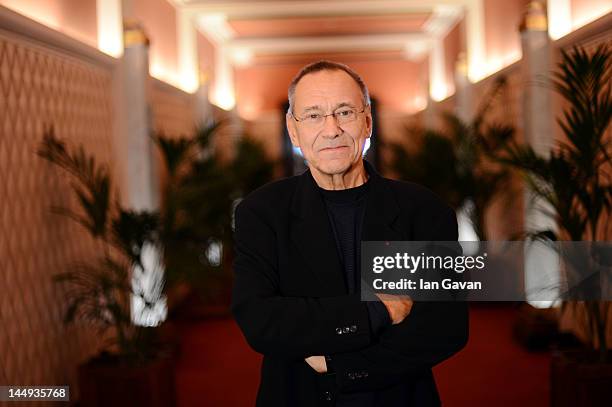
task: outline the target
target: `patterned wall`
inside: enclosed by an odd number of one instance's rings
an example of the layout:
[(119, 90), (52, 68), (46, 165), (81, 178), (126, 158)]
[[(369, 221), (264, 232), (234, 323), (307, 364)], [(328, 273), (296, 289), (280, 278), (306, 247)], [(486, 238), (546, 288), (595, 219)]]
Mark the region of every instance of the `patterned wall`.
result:
[(169, 136), (190, 135), (194, 132), (195, 121), (193, 105), (194, 101), (194, 96), (186, 93), (163, 82), (152, 78), (152, 84), (150, 94), (150, 104), (153, 116), (153, 126), (154, 130), (163, 132)]
[[(152, 121), (153, 131), (162, 133), (167, 137), (172, 137), (193, 136), (195, 127), (194, 107), (194, 96), (184, 92), (170, 85), (151, 77), (150, 81), (149, 104), (152, 116)], [(168, 183), (168, 175), (163, 162), (162, 155), (156, 147), (155, 153), (159, 179), (159, 184), (162, 194)]]
[(0, 384), (38, 385), (42, 384), (71, 385), (72, 391), (76, 382), (75, 366), (97, 350), (100, 341), (82, 326), (65, 327), (62, 322), (65, 303), (65, 290), (51, 281), (52, 275), (65, 269), (70, 262), (91, 258), (100, 250), (83, 230), (69, 219), (50, 213), (50, 205), (75, 208), (67, 177), (35, 154), (46, 126), (53, 124), (57, 135), (73, 145), (81, 144), (99, 159), (108, 163), (111, 157), (112, 115), (111, 70), (41, 46), (19, 37), (0, 31), (0, 288)]

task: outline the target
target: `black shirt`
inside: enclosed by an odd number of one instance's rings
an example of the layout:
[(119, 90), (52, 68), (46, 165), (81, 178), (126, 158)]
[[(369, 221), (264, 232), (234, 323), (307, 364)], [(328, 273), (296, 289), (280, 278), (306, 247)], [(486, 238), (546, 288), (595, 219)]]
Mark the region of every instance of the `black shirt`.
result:
[[(361, 234), (369, 188), (369, 181), (357, 187), (340, 190), (327, 190), (319, 188), (324, 200), (334, 235), (340, 259), (344, 269), (345, 279), (348, 293), (354, 293), (360, 289), (360, 260)], [(391, 323), (389, 315), (383, 302), (367, 302), (372, 332), (378, 333), (383, 328)], [(366, 392), (343, 395), (338, 396), (336, 407), (366, 407), (374, 405), (376, 397), (375, 392)], [(328, 371), (333, 370), (333, 359), (327, 356)]]

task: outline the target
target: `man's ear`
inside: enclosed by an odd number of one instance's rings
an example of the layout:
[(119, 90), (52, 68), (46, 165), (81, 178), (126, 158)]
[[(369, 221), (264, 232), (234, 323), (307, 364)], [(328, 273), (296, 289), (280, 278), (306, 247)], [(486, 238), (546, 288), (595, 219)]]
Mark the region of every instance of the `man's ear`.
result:
[(296, 124), (294, 119), (290, 113), (286, 113), (286, 125), (290, 139), (294, 147), (299, 148), (299, 141), (297, 135), (297, 131)]
[(367, 133), (366, 138), (370, 138), (372, 134), (373, 128), (373, 120), (371, 110), (371, 105), (368, 105), (365, 116)]

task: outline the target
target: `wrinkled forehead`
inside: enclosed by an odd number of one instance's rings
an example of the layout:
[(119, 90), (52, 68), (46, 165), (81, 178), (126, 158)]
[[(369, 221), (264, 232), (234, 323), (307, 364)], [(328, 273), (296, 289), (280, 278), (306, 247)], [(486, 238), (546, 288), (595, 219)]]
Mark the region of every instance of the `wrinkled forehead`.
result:
[(295, 89), (294, 98), (294, 109), (298, 111), (316, 106), (325, 109), (335, 108), (340, 105), (347, 105), (358, 107), (362, 105), (363, 96), (358, 85), (350, 75), (341, 70), (326, 70), (305, 75), (298, 83)]

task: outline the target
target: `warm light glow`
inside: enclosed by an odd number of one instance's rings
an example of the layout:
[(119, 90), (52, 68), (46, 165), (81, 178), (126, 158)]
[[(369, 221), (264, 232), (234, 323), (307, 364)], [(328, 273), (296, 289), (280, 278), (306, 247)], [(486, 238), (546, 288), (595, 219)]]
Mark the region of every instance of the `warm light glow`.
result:
[(182, 78), (176, 73), (166, 68), (162, 65), (156, 62), (151, 62), (150, 69), (150, 75), (153, 77), (169, 84), (186, 92), (194, 92), (189, 87), (185, 87), (182, 82)]
[(432, 99), (433, 100), (438, 102), (444, 100), (448, 95), (448, 90), (446, 84), (441, 82), (435, 82), (437, 83), (432, 83), (430, 91), (430, 95)]
[(227, 16), (222, 13), (212, 13), (210, 14), (200, 15), (197, 20), (200, 30), (206, 35), (208, 39), (217, 44), (221, 44), (234, 37), (235, 33), (227, 21)]
[(195, 93), (199, 86), (199, 77), (198, 66), (197, 47), (196, 32), (192, 15), (180, 9), (177, 17), (178, 31), (178, 53), (181, 89), (189, 93)]
[(230, 63), (227, 46), (218, 45), (216, 49), (215, 68), (215, 77), (213, 86), (211, 102), (225, 110), (231, 110), (236, 106), (234, 83), (233, 72), (233, 68)]
[(489, 58), (486, 64), (486, 70), (487, 76), (497, 72), (506, 67), (518, 61), (522, 58), (522, 51), (516, 50), (501, 56), (493, 56)]
[(245, 48), (236, 48), (232, 50), (232, 61), (235, 67), (246, 67), (250, 65), (252, 61), (253, 57), (253, 53), (249, 50)]
[(598, 4), (591, 5), (590, 7), (584, 7), (580, 9), (576, 10), (572, 20), (572, 28), (575, 30), (611, 12), (612, 12), (612, 2), (608, 1), (602, 1)]
[(448, 87), (446, 82), (445, 67), (445, 56), (442, 38), (437, 38), (432, 41), (432, 46), (430, 51), (429, 64), (429, 77), (430, 82), (429, 86), (430, 92), (430, 97), (435, 101), (440, 101), (444, 99), (448, 96)]
[(199, 87), (198, 78), (190, 76), (181, 76), (173, 70), (169, 69), (157, 62), (152, 61), (150, 65), (150, 75), (155, 78), (171, 85), (187, 93), (195, 93)]
[(411, 102), (411, 106), (414, 112), (418, 112), (426, 109), (428, 104), (428, 102), (426, 98), (421, 96), (417, 96), (413, 98)]
[(179, 88), (188, 93), (192, 93), (192, 94), (196, 92), (199, 86), (199, 83), (197, 75), (193, 74), (195, 75), (183, 75), (179, 80), (179, 84), (180, 82)]
[(13, 10), (18, 13), (23, 15), (51, 28), (60, 31), (61, 14), (57, 5), (49, 2), (31, 2), (20, 0), (2, 0), (0, 3), (3, 6)]
[(548, 14), (548, 28), (549, 36), (553, 39), (561, 38), (571, 32), (572, 25), (571, 8), (571, 0), (548, 0), (547, 12)]
[(473, 84), (493, 74), (518, 61), (523, 57), (521, 51), (514, 51), (501, 56), (493, 56), (477, 65), (479, 68), (472, 72), (469, 79)]
[(234, 96), (229, 90), (217, 89), (217, 91), (213, 93), (213, 100), (210, 102), (221, 108), (228, 111), (233, 109), (236, 105), (236, 101)]
[(402, 51), (404, 58), (410, 61), (416, 62), (426, 56), (429, 48), (426, 41), (413, 41), (406, 44)]
[(428, 104), (428, 98), (422, 95), (416, 95), (418, 96), (411, 97), (404, 100), (400, 107), (401, 111), (409, 114), (413, 114), (422, 111), (426, 109)]
[(241, 102), (238, 107), (239, 116), (244, 119), (250, 121), (255, 120), (259, 117), (260, 113), (260, 103), (255, 103), (251, 102), (247, 103)]
[(470, 3), (467, 9), (465, 25), (467, 32), (467, 43), (468, 77), (471, 82), (476, 82), (487, 75), (483, 70), (483, 63), (486, 59), (485, 44), (484, 13), (484, 8), (483, 1), (475, 1)]
[(103, 52), (114, 57), (120, 57), (123, 53), (123, 30), (122, 23), (121, 0), (97, 0), (97, 21), (98, 49)]

